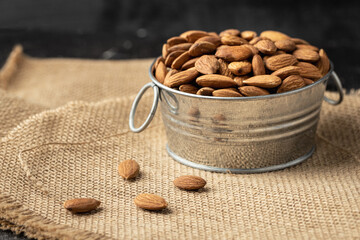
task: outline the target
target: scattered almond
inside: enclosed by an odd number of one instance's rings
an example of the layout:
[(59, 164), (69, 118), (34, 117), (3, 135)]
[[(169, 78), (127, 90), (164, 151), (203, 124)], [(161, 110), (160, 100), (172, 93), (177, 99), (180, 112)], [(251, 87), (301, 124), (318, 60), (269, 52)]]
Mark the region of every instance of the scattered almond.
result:
[(120, 176), (127, 180), (136, 178), (138, 176), (140, 168), (139, 164), (134, 160), (129, 159), (131, 160), (126, 160), (120, 163), (118, 167), (118, 171)]
[(185, 190), (198, 190), (202, 188), (206, 185), (206, 181), (202, 178), (197, 176), (188, 175), (184, 175), (177, 178), (173, 181), (174, 185), (179, 188)]
[(89, 212), (96, 209), (101, 203), (100, 201), (90, 198), (75, 198), (77, 199), (73, 199), (65, 201), (63, 205), (64, 207), (65, 208), (73, 213), (84, 213)]
[(165, 209), (168, 205), (164, 198), (154, 194), (144, 193), (143, 194), (139, 194), (134, 200), (135, 205), (143, 209), (150, 210), (160, 210)]

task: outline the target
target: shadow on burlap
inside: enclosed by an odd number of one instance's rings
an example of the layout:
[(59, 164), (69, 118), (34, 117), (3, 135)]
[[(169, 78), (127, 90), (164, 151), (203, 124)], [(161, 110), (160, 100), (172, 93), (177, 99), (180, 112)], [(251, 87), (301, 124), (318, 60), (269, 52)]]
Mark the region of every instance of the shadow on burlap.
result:
[[(319, 125), (316, 152), (312, 157), (300, 165), (276, 172), (248, 175), (237, 175), (213, 173), (193, 169), (177, 163), (168, 156), (165, 149), (166, 138), (159, 114), (155, 117), (149, 128), (140, 134), (131, 133), (128, 128), (128, 116), (134, 95), (143, 84), (150, 81), (146, 73), (152, 60), (104, 61), (69, 59), (37, 59), (23, 55), (21, 48), (16, 48), (0, 74), (0, 82), (3, 89), (0, 93), (0, 224), (2, 228), (24, 233), (30, 237), (49, 239), (63, 238), (92, 239), (106, 238), (123, 239), (249, 239), (296, 239), (300, 238), (335, 239), (360, 238), (360, 170), (359, 166), (360, 122), (360, 96), (356, 94), (348, 95), (340, 106), (334, 107), (324, 102)], [(73, 215), (62, 208), (62, 201), (78, 197), (91, 197), (102, 201), (101, 208), (92, 214)], [(169, 204), (168, 210), (161, 212), (151, 212), (137, 209), (133, 203), (134, 196), (146, 192), (162, 195)], [(172, 183), (173, 178), (185, 174), (193, 174), (205, 178), (208, 183), (204, 190), (197, 192), (186, 192), (176, 189)], [(135, 181), (124, 181), (117, 175), (117, 164), (128, 157), (137, 160), (141, 167), (141, 176)], [(147, 95), (141, 103), (137, 118), (145, 119), (151, 103), (151, 96)], [(335, 98), (336, 94), (326, 93)]]

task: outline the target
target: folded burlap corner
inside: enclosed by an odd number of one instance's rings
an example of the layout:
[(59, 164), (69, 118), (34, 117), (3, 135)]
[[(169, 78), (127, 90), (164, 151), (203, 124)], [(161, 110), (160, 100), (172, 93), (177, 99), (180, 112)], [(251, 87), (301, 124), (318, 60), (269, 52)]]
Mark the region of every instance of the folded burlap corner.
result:
[[(239, 175), (212, 173), (189, 168), (176, 162), (167, 155), (165, 148), (166, 138), (160, 117), (156, 116), (148, 129), (139, 134), (131, 133), (128, 128), (128, 116), (134, 95), (141, 86), (148, 81), (147, 70), (152, 60), (104, 61), (69, 59), (38, 59), (24, 56), (20, 48), (16, 48), (0, 74), (0, 81), (4, 90), (0, 91), (0, 146), (0, 224), (2, 228), (22, 232), (31, 237), (49, 239), (96, 239), (103, 238), (126, 239), (284, 239), (316, 238), (321, 239), (354, 239), (360, 237), (360, 170), (359, 166), (360, 156), (360, 96), (356, 93), (347, 96), (340, 106), (334, 107), (324, 103), (319, 124), (316, 153), (300, 165), (279, 171), (261, 174)], [(102, 201), (101, 208), (92, 214), (73, 215), (62, 208), (62, 201), (76, 197), (91, 197)], [(137, 209), (133, 203), (134, 196), (146, 192), (162, 195), (169, 202), (169, 209), (163, 212), (151, 212)], [(202, 192), (186, 192), (176, 189), (172, 183), (173, 178), (185, 174), (194, 174), (205, 178), (209, 184)], [(141, 175), (136, 181), (125, 182), (117, 175), (117, 166), (120, 161), (131, 157), (140, 163)], [(148, 95), (141, 103), (137, 116), (140, 120), (146, 116), (151, 100)]]

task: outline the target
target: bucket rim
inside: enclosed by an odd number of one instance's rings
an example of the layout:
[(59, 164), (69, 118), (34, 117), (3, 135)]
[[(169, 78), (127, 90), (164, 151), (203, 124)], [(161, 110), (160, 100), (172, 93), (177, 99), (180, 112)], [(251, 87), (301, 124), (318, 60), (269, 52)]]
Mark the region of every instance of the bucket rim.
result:
[(225, 100), (229, 101), (236, 100), (250, 100), (265, 99), (278, 98), (302, 92), (312, 88), (322, 83), (327, 79), (328, 79), (334, 70), (334, 66), (331, 60), (330, 63), (330, 68), (327, 74), (312, 84), (306, 86), (301, 88), (282, 93), (279, 93), (266, 95), (247, 97), (223, 97), (207, 96), (192, 94), (173, 89), (166, 86), (158, 81), (155, 77), (152, 70), (157, 58), (155, 58), (155, 59), (150, 66), (149, 70), (149, 74), (152, 81), (155, 85), (161, 89), (165, 90), (172, 93), (181, 95), (193, 98), (207, 99), (220, 100)]

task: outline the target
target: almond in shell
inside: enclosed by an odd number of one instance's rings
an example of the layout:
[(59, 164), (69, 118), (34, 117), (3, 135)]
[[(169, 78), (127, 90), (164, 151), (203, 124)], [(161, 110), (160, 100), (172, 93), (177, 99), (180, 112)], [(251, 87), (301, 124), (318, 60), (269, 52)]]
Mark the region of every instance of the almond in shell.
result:
[(254, 76), (242, 81), (247, 85), (254, 86), (265, 88), (272, 88), (276, 87), (280, 85), (282, 81), (279, 77), (272, 75), (257, 75), (259, 76)]
[(199, 74), (197, 70), (195, 68), (192, 68), (176, 73), (168, 78), (167, 77), (165, 82), (164, 80), (164, 85), (168, 87), (177, 87), (184, 84), (192, 82)]
[(250, 97), (253, 96), (269, 95), (270, 94), (267, 90), (254, 86), (241, 86), (243, 87), (239, 87), (239, 90), (242, 95)]
[(140, 167), (138, 163), (134, 160), (130, 159), (131, 160), (126, 160), (120, 163), (118, 167), (118, 172), (120, 176), (127, 180), (136, 178), (139, 174)]
[(200, 41), (195, 43), (190, 47), (189, 52), (190, 56), (194, 57), (201, 56), (201, 55), (210, 53), (214, 51), (215, 51), (216, 47), (215, 45), (209, 42), (204, 41)]
[(225, 60), (226, 61), (238, 61), (245, 60), (250, 57), (252, 56), (252, 52), (248, 47), (240, 45), (241, 46), (223, 46), (218, 48), (215, 54), (218, 58), (221, 58)]
[(225, 76), (217, 74), (207, 74), (209, 75), (204, 75), (199, 77), (196, 79), (196, 83), (200, 86), (205, 87), (218, 88), (222, 88), (235, 87), (236, 85), (235, 81), (232, 78)]
[(228, 68), (233, 74), (238, 75), (245, 75), (251, 72), (252, 68), (252, 64), (250, 62), (246, 61), (240, 61), (236, 62), (231, 62), (228, 66)]
[(150, 210), (160, 210), (165, 209), (168, 205), (164, 198), (154, 194), (144, 193), (143, 194), (139, 194), (134, 200), (135, 205), (143, 209)]
[(210, 55), (202, 55), (195, 63), (195, 67), (197, 71), (203, 74), (213, 74), (217, 72), (220, 66), (219, 62), (218, 61), (214, 56)]
[(202, 178), (197, 176), (188, 175), (184, 175), (177, 178), (173, 181), (174, 185), (179, 188), (185, 190), (198, 190), (202, 188), (206, 185), (206, 181)]
[(82, 213), (89, 212), (96, 209), (101, 203), (100, 201), (90, 198), (75, 198), (77, 199), (73, 199), (65, 201), (63, 205), (66, 209), (73, 213)]
[(270, 70), (275, 71), (284, 67), (293, 65), (298, 62), (297, 61), (296, 57), (290, 54), (282, 54), (278, 55), (272, 56), (266, 59), (265, 62), (266, 68), (268, 68)]
[(267, 72), (265, 72), (265, 68), (264, 63), (260, 55), (257, 54), (253, 56), (252, 62), (252, 66), (253, 74), (256, 75), (263, 75)]
[(283, 80), (283, 81), (280, 87), (278, 88), (277, 93), (281, 93), (286, 92), (300, 88), (305, 87), (303, 86), (307, 86), (306, 85), (303, 79), (300, 75), (292, 75)]

